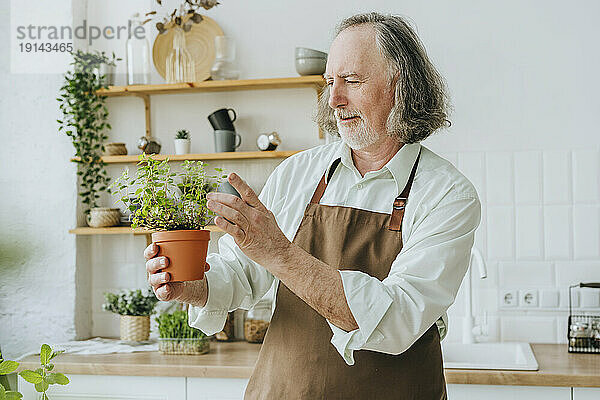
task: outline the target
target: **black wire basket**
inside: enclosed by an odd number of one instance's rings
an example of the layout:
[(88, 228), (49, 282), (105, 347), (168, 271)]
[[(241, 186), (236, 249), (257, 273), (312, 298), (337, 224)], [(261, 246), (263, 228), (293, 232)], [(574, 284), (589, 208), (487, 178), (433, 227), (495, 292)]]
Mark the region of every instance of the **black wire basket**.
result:
[(595, 315), (573, 314), (572, 309), (572, 289), (577, 287), (582, 288), (591, 288), (600, 289), (600, 283), (581, 283), (569, 286), (569, 313), (567, 330), (568, 344), (568, 353), (591, 353), (600, 354), (600, 315)]

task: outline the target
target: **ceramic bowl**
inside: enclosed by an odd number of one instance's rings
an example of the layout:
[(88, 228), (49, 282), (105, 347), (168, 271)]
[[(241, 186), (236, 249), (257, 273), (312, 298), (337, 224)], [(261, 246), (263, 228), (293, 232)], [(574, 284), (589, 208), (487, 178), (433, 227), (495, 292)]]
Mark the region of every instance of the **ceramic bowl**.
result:
[(327, 58), (327, 53), (312, 49), (308, 48), (300, 47), (296, 47), (295, 50), (295, 57), (298, 58)]
[(308, 75), (321, 75), (325, 72), (327, 59), (323, 58), (296, 58), (295, 63), (296, 70), (301, 76)]

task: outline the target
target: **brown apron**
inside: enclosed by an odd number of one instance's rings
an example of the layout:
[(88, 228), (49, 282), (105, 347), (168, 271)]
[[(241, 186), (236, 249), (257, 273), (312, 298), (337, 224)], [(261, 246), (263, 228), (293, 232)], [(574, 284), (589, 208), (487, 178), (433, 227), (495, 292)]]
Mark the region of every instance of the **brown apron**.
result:
[[(406, 351), (398, 355), (365, 350), (354, 351), (355, 365), (348, 366), (330, 341), (332, 336), (331, 329), (324, 318), (280, 282), (278, 289), (274, 314), (245, 394), (245, 399), (407, 399), (432, 400), (447, 399), (438, 329), (435, 323)], [(419, 153), (405, 189), (394, 201), (392, 215), (347, 207), (319, 205), (328, 181), (324, 174), (306, 210), (293, 242), (318, 259), (339, 269), (361, 271), (382, 280), (387, 277), (392, 263), (402, 248), (401, 228), (404, 209), (420, 157)], [(329, 173), (329, 179), (339, 163), (339, 159), (333, 163)]]

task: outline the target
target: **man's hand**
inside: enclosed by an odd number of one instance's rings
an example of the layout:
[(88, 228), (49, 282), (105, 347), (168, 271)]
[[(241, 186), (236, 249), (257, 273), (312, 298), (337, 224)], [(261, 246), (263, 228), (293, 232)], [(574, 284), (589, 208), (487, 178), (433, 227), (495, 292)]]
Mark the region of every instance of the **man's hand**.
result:
[(274, 216), (260, 201), (252, 189), (236, 174), (232, 173), (228, 177), (228, 182), (240, 193), (241, 199), (230, 194), (214, 192), (207, 195), (208, 202), (207, 207), (218, 215), (215, 219), (215, 224), (224, 231), (232, 236), (239, 247), (249, 258), (268, 269), (272, 266), (281, 266), (286, 263), (291, 244), (278, 226)]
[(148, 273), (148, 281), (152, 288), (157, 298), (162, 301), (178, 300), (183, 292), (183, 282), (173, 282), (169, 283), (171, 277), (169, 272), (164, 272), (161, 270), (169, 265), (169, 259), (163, 256), (159, 257), (156, 257), (159, 251), (159, 246), (153, 243), (152, 243), (144, 250), (144, 256), (146, 260), (146, 269)]

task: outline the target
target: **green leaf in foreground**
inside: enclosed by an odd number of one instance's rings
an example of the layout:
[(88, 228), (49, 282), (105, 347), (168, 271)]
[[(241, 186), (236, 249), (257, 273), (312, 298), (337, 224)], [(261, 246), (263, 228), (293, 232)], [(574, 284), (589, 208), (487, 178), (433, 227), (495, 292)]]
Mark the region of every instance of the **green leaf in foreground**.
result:
[(43, 379), (41, 375), (33, 371), (29, 370), (24, 370), (19, 373), (20, 376), (28, 382), (34, 384), (36, 384), (42, 381), (42, 379)]
[(20, 363), (13, 361), (9, 360), (5, 360), (0, 363), (0, 375), (5, 375), (11, 373), (17, 369), (19, 364)]
[(42, 380), (42, 381), (34, 385), (37, 392), (44, 392), (48, 389), (49, 385), (45, 380)]
[(49, 345), (44, 343), (41, 347), (40, 356), (40, 363), (43, 365), (47, 364), (49, 361), (52, 351)]
[(50, 384), (55, 384), (66, 385), (69, 383), (69, 379), (64, 375), (60, 373), (51, 373), (46, 377), (46, 381)]

